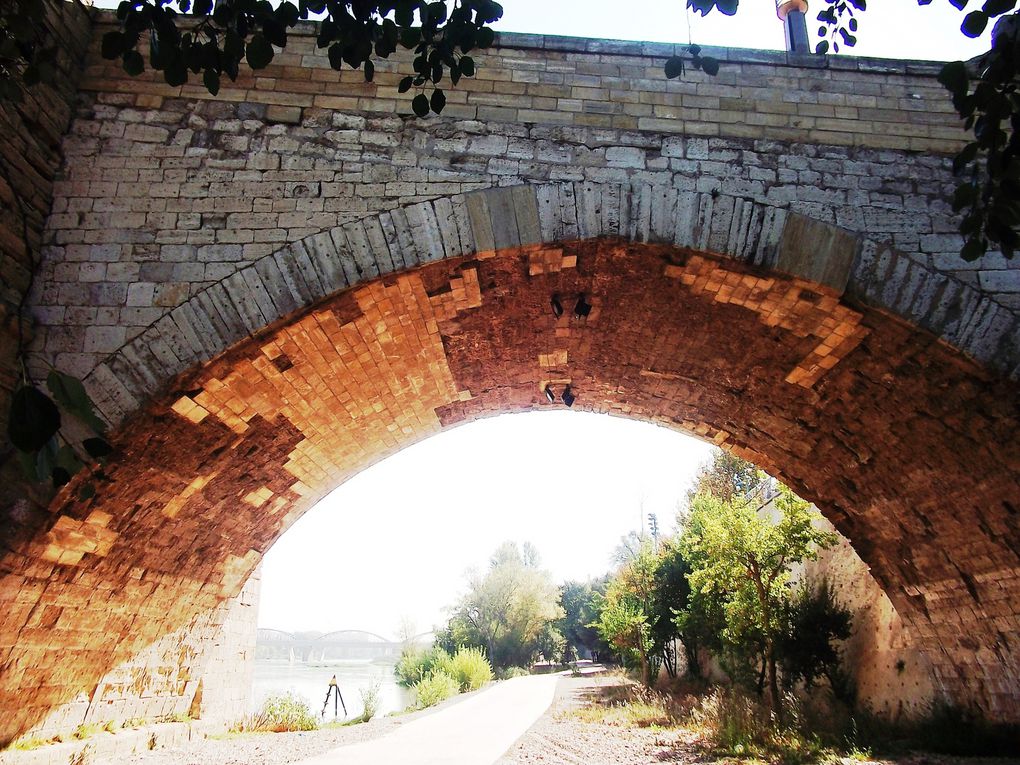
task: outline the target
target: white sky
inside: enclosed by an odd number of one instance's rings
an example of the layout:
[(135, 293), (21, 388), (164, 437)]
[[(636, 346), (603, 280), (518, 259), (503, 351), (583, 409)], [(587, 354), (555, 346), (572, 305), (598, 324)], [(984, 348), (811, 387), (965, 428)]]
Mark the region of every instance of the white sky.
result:
[[(484, 566), (493, 550), (505, 539), (533, 542), (557, 580), (599, 575), (610, 568), (610, 555), (622, 535), (641, 527), (646, 513), (657, 512), (662, 527), (671, 529), (677, 501), (685, 494), (695, 470), (709, 456), (706, 444), (650, 425), (576, 412), (553, 412), (501, 417), (458, 428), (410, 448), (350, 480), (303, 517), (265, 556), (259, 625), (289, 630), (361, 628), (396, 637), (402, 617), (412, 618), (420, 632), (444, 623), (444, 608), (457, 598), (466, 568)], [(771, 0), (743, 0), (736, 19), (714, 13), (705, 19), (685, 12), (685, 0), (586, 0), (505, 0), (506, 15), (497, 28), (513, 31), (623, 39), (687, 42), (689, 37), (702, 44), (782, 49), (784, 36)], [(987, 48), (987, 40), (969, 41), (958, 32), (963, 15), (944, 0), (922, 9), (914, 0), (885, 0), (862, 16), (856, 55), (947, 60), (972, 57)], [(812, 42), (817, 23), (808, 24)]]
[[(782, 25), (776, 17), (774, 0), (742, 0), (736, 17), (727, 17), (715, 11), (704, 17), (686, 10), (686, 0), (567, 0), (503, 0), (504, 17), (495, 27), (507, 31), (666, 42), (693, 42), (703, 45), (782, 49), (785, 45)], [(969, 40), (958, 31), (964, 15), (945, 0), (934, 0), (930, 6), (919, 7), (916, 0), (882, 0), (870, 4), (866, 12), (858, 15), (860, 26), (857, 46), (844, 52), (854, 55), (937, 60), (966, 59), (987, 51), (990, 28), (981, 39)], [(828, 6), (822, 0), (810, 0), (808, 19), (809, 38), (814, 45), (819, 24), (815, 19), (817, 12)], [(981, 3), (971, 0), (970, 5), (977, 7)]]
[(672, 528), (677, 502), (685, 493), (699, 464), (708, 458), (708, 445), (657, 426), (607, 416), (563, 410), (502, 416), (459, 427), (408, 448), (351, 479), (301, 518), (265, 556), (259, 625), (290, 630), (360, 628), (396, 637), (402, 616), (412, 617), (421, 632), (443, 623), (443, 608), (456, 600), (467, 567), (482, 567), (503, 540), (531, 541), (557, 580), (601, 575), (611, 568), (611, 553), (623, 535), (642, 526), (648, 512), (656, 512), (662, 529)]

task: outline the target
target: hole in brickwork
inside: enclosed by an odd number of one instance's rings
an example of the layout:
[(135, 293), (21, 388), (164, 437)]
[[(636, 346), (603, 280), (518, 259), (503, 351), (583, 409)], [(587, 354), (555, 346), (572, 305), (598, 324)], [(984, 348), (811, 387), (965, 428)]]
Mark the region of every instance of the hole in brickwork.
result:
[(271, 360), (275, 368), (282, 373), (287, 371), (294, 366), (293, 362), (286, 354), (282, 354)]

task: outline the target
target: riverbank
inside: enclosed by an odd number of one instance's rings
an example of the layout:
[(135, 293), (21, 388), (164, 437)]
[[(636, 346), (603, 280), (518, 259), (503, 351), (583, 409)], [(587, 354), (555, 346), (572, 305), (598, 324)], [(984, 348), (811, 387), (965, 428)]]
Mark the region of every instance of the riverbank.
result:
[[(534, 724), (522, 723), (519, 731), (531, 725), (497, 760), (495, 753), (475, 758), (468, 742), (456, 743), (454, 739), (467, 728), (469, 736), (489, 729), (488, 720), (505, 721), (506, 711), (489, 713), (484, 722), (463, 723), (459, 712), (446, 722), (456, 721), (454, 734), (441, 733), (443, 745), (477, 765), (656, 765), (663, 763), (685, 763), (689, 765), (719, 765), (748, 761), (711, 754), (701, 734), (689, 728), (656, 721), (647, 713), (628, 715), (625, 707), (618, 704), (622, 689), (630, 682), (617, 675), (580, 677), (562, 676), (557, 680), (550, 705)], [(323, 755), (340, 747), (350, 747), (350, 756), (365, 748), (358, 745), (395, 734), (404, 726), (432, 715), (441, 715), (468, 700), (502, 687), (501, 683), (476, 692), (458, 695), (430, 709), (378, 718), (363, 724), (325, 727), (311, 732), (231, 735), (205, 738), (196, 735), (170, 748), (117, 757), (97, 755), (69, 761), (100, 765), (284, 765)], [(962, 758), (914, 752), (897, 758), (870, 759), (857, 752), (853, 758), (827, 759), (848, 765), (1012, 765), (1016, 760), (989, 758)], [(400, 749), (387, 758), (365, 760), (381, 765), (416, 765), (421, 747), (408, 746), (402, 734), (381, 749)], [(40, 760), (48, 765), (69, 762), (66, 753), (62, 759)], [(343, 762), (345, 749), (335, 754)]]
[[(135, 754), (130, 758), (116, 760), (117, 765), (226, 765), (285, 765), (321, 755), (339, 747), (357, 744), (377, 739), (392, 733), (411, 722), (447, 710), (483, 691), (459, 694), (431, 708), (377, 717), (365, 723), (351, 724), (333, 724), (313, 731), (280, 733), (229, 734), (192, 740), (180, 746)], [(93, 765), (105, 765), (104, 761), (98, 760)]]

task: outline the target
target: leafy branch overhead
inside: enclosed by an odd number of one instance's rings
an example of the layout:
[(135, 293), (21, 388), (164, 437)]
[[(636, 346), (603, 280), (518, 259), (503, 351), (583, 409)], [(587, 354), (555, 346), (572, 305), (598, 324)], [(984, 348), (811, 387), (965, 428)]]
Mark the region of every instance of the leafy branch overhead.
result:
[(375, 60), (389, 58), (400, 47), (414, 51), (413, 73), (400, 82), (400, 92), (417, 89), (411, 105), (418, 117), (443, 110), (446, 100), (441, 84), (447, 79), (455, 86), (463, 76), (474, 76), (475, 68), (470, 52), (493, 45), (495, 34), (489, 25), (502, 17), (502, 6), (492, 0), (456, 0), (450, 5), (443, 1), (407, 0), (297, 0), (284, 0), (275, 6), (265, 0), (178, 0), (176, 10), (168, 0), (123, 0), (116, 11), (121, 28), (103, 35), (102, 54), (107, 59), (120, 59), (129, 75), (140, 74), (147, 67), (139, 43), (148, 40), (148, 65), (162, 73), (168, 85), (179, 86), (188, 82), (190, 75), (200, 75), (210, 94), (217, 95), (223, 77), (236, 80), (243, 59), (254, 70), (264, 69), (274, 60), (275, 48), (286, 48), (289, 33), (301, 20), (320, 19), (317, 46), (326, 50), (331, 67), (339, 71), (345, 66), (363, 70), (366, 82), (374, 80)]
[[(94, 406), (81, 380), (52, 368), (45, 381), (49, 396), (27, 381), (13, 395), (9, 416), (8, 437), (18, 451), (20, 460), (27, 475), (36, 481), (51, 481), (54, 487), (62, 486), (81, 470), (97, 462), (102, 464), (113, 451), (105, 436), (105, 425), (95, 412)], [(95, 481), (108, 481), (103, 471), (89, 468), (90, 478), (81, 485), (78, 498), (89, 499), (96, 494)], [(63, 429), (66, 424), (61, 409), (93, 434), (77, 443)]]

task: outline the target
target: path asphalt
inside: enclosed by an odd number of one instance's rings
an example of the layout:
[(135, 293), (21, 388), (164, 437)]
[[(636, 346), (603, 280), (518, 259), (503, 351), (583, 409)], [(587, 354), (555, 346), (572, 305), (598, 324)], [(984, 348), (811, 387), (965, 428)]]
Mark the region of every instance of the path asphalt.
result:
[(391, 733), (377, 739), (341, 747), (319, 756), (301, 761), (298, 765), (490, 765), (498, 760), (548, 709), (553, 699), (558, 675), (542, 675), (516, 678), (495, 684), (446, 708), (407, 723)]

